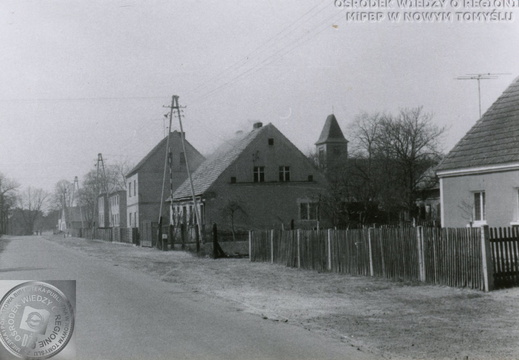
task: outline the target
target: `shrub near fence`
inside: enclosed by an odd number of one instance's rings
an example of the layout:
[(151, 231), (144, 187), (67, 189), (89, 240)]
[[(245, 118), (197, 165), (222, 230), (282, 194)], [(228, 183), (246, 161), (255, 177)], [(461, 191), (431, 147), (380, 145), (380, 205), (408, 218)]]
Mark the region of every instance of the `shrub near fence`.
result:
[(486, 263), (491, 266), (491, 262), (482, 249), (482, 245), (489, 243), (480, 228), (445, 229), (416, 227), (412, 228), (341, 230), (252, 231), (249, 235), (250, 257), (251, 261), (260, 261), (276, 263), (299, 268), (356, 275), (374, 276), (397, 280), (418, 281), (456, 287), (466, 287), (488, 291), (492, 286), (492, 270), (487, 268)]

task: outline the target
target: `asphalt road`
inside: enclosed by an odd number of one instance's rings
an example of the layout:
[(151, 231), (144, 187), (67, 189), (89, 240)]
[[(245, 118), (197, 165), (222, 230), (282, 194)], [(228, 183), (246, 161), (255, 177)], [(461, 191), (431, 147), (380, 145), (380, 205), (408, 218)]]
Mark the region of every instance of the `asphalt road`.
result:
[(125, 269), (91, 257), (36, 236), (0, 238), (0, 246), (9, 241), (0, 255), (0, 280), (76, 280), (76, 323), (73, 342), (55, 359), (71, 357), (75, 350), (77, 359), (240, 359), (366, 359), (374, 357), (359, 351), (354, 347), (336, 340), (326, 338), (289, 324), (267, 320), (241, 312), (230, 304), (196, 293), (187, 292), (177, 285), (159, 281), (137, 271)]

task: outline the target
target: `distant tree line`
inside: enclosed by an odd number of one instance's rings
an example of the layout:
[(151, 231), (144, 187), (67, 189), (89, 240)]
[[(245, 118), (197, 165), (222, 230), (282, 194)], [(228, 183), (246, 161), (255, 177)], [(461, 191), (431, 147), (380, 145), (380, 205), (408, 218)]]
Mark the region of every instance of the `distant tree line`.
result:
[(42, 231), (57, 230), (57, 224), (65, 211), (66, 217), (73, 213), (74, 208), (81, 208), (85, 227), (92, 226), (96, 217), (96, 210), (95, 205), (99, 194), (116, 190), (125, 189), (125, 174), (131, 169), (125, 161), (105, 167), (104, 171), (92, 170), (85, 174), (78, 190), (74, 189), (74, 183), (67, 180), (61, 180), (57, 182), (52, 193), (39, 188), (29, 187), (22, 189), (18, 182), (0, 172), (0, 236), (4, 234), (23, 235), (31, 235)]

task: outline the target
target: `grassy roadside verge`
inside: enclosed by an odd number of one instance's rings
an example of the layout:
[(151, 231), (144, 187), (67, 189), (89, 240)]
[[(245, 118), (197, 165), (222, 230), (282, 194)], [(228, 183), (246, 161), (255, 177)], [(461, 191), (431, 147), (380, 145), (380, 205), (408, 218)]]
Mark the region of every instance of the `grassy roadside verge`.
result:
[(47, 236), (51, 241), (126, 268), (146, 273), (153, 277), (181, 286), (192, 291), (225, 299), (234, 303), (244, 311), (259, 315), (259, 319), (267, 321), (283, 321), (342, 340), (347, 344), (362, 347), (387, 358), (408, 359), (519, 359), (519, 288), (486, 293), (472, 290), (394, 282), (382, 279), (305, 271), (264, 263), (252, 263), (245, 259), (218, 259), (199, 258), (183, 252), (162, 252), (155, 249), (143, 248), (82, 239)]

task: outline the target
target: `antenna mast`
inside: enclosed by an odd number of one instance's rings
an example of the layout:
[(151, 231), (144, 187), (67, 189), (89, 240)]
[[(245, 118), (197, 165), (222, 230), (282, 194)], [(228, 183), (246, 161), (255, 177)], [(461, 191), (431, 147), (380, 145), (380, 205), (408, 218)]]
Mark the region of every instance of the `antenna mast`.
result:
[(508, 75), (508, 73), (482, 73), (478, 74), (469, 74), (457, 77), (456, 79), (459, 80), (477, 80), (478, 86), (478, 91), (479, 113), (479, 117), (480, 119), (482, 115), (481, 104), (481, 90), (480, 81), (483, 80), (497, 79), (500, 75)]

